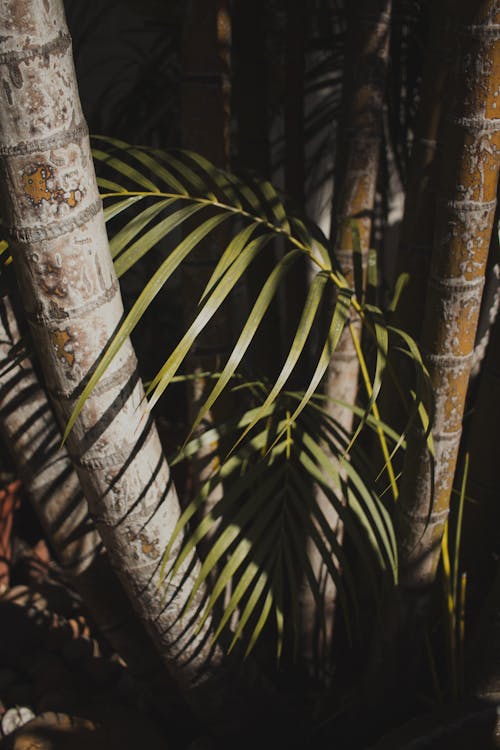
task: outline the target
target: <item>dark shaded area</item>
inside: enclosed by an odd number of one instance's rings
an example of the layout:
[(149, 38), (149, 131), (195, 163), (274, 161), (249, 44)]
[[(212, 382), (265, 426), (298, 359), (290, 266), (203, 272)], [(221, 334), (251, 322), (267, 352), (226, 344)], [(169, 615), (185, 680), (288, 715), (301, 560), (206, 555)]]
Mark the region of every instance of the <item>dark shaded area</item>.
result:
[(91, 132), (125, 139), (131, 142), (165, 147), (178, 141), (178, 124), (174, 115), (178, 110), (178, 93), (176, 88), (179, 72), (180, 2), (159, 3), (149, 0), (139, 3), (128, 0), (95, 0), (90, 4), (84, 0), (66, 0), (65, 5), (69, 29), (72, 36), (75, 62), (83, 110)]

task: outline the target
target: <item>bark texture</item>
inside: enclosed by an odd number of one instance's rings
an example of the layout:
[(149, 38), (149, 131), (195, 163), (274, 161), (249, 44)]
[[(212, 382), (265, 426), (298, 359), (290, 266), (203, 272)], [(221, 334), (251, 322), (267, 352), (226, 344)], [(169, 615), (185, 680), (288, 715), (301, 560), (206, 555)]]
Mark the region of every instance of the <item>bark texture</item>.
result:
[[(345, 47), (346, 53), (340, 137), (335, 168), (335, 183), (331, 233), (335, 255), (350, 287), (354, 287), (354, 265), (351, 220), (356, 218), (359, 229), (365, 270), (370, 241), (382, 132), (382, 117), (388, 57), (391, 0), (363, 1), (348, 5), (349, 13)], [(324, 582), (323, 603), (324, 613), (319, 613), (310, 589), (305, 590), (302, 599), (302, 614), (305, 656), (324, 679), (328, 672), (336, 594), (336, 589), (315, 547), (310, 550), (311, 563), (317, 579)], [(326, 396), (354, 404), (357, 396), (359, 365), (350, 330), (346, 327), (330, 362), (325, 387)], [(336, 510), (317, 487), (317, 501), (331, 528), (335, 529), (339, 540), (343, 534)], [(353, 411), (331, 403), (329, 407), (330, 414), (349, 434), (353, 423)], [(361, 331), (360, 319), (351, 321), (355, 333), (359, 338)], [(326, 629), (318, 627), (321, 620), (326, 624)]]
[[(355, 279), (351, 221), (355, 219), (359, 228), (364, 272), (366, 265), (370, 241), (382, 132), (382, 115), (386, 84), (389, 42), (391, 0), (362, 0), (349, 6), (341, 127), (335, 169), (335, 182), (331, 237), (335, 254), (350, 288), (354, 288)], [(326, 394), (351, 404), (355, 404), (358, 387), (358, 361), (350, 333), (347, 327), (330, 363), (326, 388)], [(350, 410), (333, 405), (331, 409), (332, 416), (349, 432), (352, 426), (353, 416)], [(360, 330), (359, 320), (355, 320), (352, 325), (359, 336)]]
[(60, 446), (61, 435), (49, 402), (31, 362), (28, 357), (19, 358), (18, 349), (21, 339), (16, 318), (9, 298), (5, 296), (0, 301), (0, 434), (12, 457), (25, 492), (30, 501), (70, 583), (80, 595), (102, 633), (124, 659), (134, 674), (150, 676), (158, 670), (157, 658), (149, 640), (136, 620), (131, 605), (111, 568), (100, 537), (89, 514), (87, 504), (76, 473), (65, 448)]
[[(123, 308), (109, 250), (87, 133), (79, 101), (68, 32), (61, 0), (3, 0), (0, 5), (1, 53), (0, 165), (3, 181), (3, 217), (10, 234), (14, 263), (25, 311), (41, 363), (47, 388), (60, 420), (65, 424), (85, 383), (122, 318)], [(198, 570), (196, 560), (191, 559), (165, 592), (159, 589), (158, 576), (162, 553), (179, 516), (179, 505), (153, 420), (147, 409), (132, 347), (127, 340), (83, 408), (67, 443), (92, 515), (105, 544), (114, 567), (169, 670), (202, 713), (213, 711), (214, 723), (221, 717), (214, 707), (222, 697), (213, 684), (220, 665), (220, 651), (211, 647), (207, 626), (196, 636), (193, 625), (201, 598), (183, 618), (181, 612), (189, 591), (190, 576)]]
[(456, 23), (455, 34), (458, 44), (454, 65), (454, 94), (446, 126), (433, 250), (422, 336), (423, 352), (432, 382), (436, 408), (432, 431), (435, 449), (434, 467), (420, 432), (415, 429), (409, 440), (398, 513), (401, 583), (408, 588), (424, 587), (434, 580), (439, 559), (441, 539), (447, 517), (460, 437), (465, 398), (471, 365), (493, 219), (495, 211), (499, 164), (500, 122), (497, 111), (500, 82), (500, 7), (492, 0), (472, 4), (464, 1), (451, 4)]
[(77, 476), (64, 449), (59, 452), (61, 436), (51, 409), (31, 363), (25, 355), (19, 362), (17, 350), (13, 347), (19, 347), (21, 340), (13, 309), (8, 296), (0, 299), (0, 426), (2, 437), (15, 463), (19, 476), (41, 522), (58, 555), (58, 559), (64, 570), (72, 577), (83, 573), (101, 553), (103, 545), (89, 515), (87, 505), (80, 488)]

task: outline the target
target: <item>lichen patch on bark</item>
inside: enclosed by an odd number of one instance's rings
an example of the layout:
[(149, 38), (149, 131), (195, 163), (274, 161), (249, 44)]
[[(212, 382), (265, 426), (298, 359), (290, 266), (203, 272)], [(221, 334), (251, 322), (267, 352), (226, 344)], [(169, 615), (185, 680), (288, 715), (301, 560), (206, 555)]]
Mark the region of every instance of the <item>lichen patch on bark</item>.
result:
[(67, 350), (66, 347), (73, 339), (68, 329), (60, 331), (54, 331), (52, 334), (52, 339), (55, 346), (57, 356), (61, 361), (65, 361), (71, 368), (73, 366), (75, 359), (73, 352)]
[(36, 207), (40, 206), (44, 200), (50, 204), (54, 204), (58, 206), (63, 203), (70, 208), (76, 207), (81, 200), (82, 196), (82, 191), (78, 187), (69, 190), (65, 190), (59, 186), (54, 177), (54, 170), (52, 166), (46, 163), (40, 163), (27, 168), (22, 175), (22, 185), (24, 193), (27, 195), (32, 205)]

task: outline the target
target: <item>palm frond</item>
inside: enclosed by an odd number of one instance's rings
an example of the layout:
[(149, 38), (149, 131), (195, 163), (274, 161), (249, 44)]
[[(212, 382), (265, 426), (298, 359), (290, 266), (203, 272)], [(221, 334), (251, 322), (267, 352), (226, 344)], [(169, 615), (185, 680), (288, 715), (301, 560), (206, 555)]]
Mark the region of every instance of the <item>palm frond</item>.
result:
[[(329, 243), (318, 228), (291, 213), (280, 195), (268, 181), (247, 184), (215, 167), (197, 154), (176, 151), (172, 153), (129, 145), (116, 139), (100, 138), (94, 155), (99, 169), (116, 273), (121, 277), (162, 243), (161, 261), (103, 353), (81, 395), (65, 431), (66, 439), (84, 402), (162, 287), (201, 244), (215, 237), (222, 223), (227, 229), (226, 240), (199, 300), (193, 300), (193, 317), (147, 388), (151, 409), (171, 383), (178, 381), (185, 360), (199, 336), (247, 273), (268, 250), (272, 238), (284, 239), (284, 253), (274, 261), (239, 331), (234, 344), (194, 420), (195, 437), (187, 441), (173, 464), (212, 445), (223, 434), (233, 441), (230, 455), (220, 462), (182, 514), (165, 553), (162, 574), (164, 581), (180, 570), (190, 552), (210, 535), (210, 547), (191, 594), (192, 599), (209, 577), (211, 585), (204, 616), (214, 615), (223, 596), (226, 607), (214, 630), (217, 638), (236, 617), (230, 648), (243, 638), (249, 652), (265, 628), (275, 626), (278, 656), (291, 632), (298, 630), (298, 589), (305, 580), (320, 608), (323, 592), (313, 573), (307, 550), (315, 549), (336, 588), (346, 619), (356, 610), (350, 564), (311, 489), (315, 483), (338, 514), (373, 587), (377, 586), (376, 566), (397, 580), (397, 551), (390, 515), (374, 489), (375, 483), (366, 461), (361, 460), (356, 439), (366, 424), (393, 441), (392, 455), (404, 445), (406, 432), (397, 436), (379, 420), (376, 403), (391, 346), (402, 349), (415, 365), (415, 388), (409, 408), (409, 421), (420, 418), (429, 434), (430, 386), (418, 347), (406, 333), (395, 328), (379, 308), (358, 297), (332, 262)], [(246, 354), (291, 268), (302, 255), (309, 259), (312, 270), (309, 291), (296, 329), (275, 382), (245, 381)], [(371, 375), (365, 364), (366, 408), (353, 407), (359, 417), (353, 440), (328, 416), (328, 405), (317, 400), (321, 383), (342, 333), (356, 315), (377, 348)], [(231, 426), (219, 425), (200, 435), (197, 431), (223, 391), (234, 384), (246, 388), (252, 405)], [(300, 359), (308, 354), (310, 372), (301, 392), (285, 391)], [(218, 485), (223, 486), (222, 499), (203, 508)]]
[[(311, 286), (317, 292), (313, 305), (318, 308), (325, 288), (333, 286), (343, 289), (346, 285), (340, 273), (332, 270), (326, 240), (317, 231), (312, 235), (303, 221), (294, 217), (289, 220), (285, 204), (271, 184), (265, 181), (247, 185), (216, 168), (197, 154), (181, 152), (170, 154), (150, 149), (134, 147), (115, 139), (99, 137), (97, 143), (107, 145), (107, 152), (100, 148), (94, 150), (95, 161), (102, 164), (104, 176), (101, 182), (109, 223), (121, 216), (135, 203), (135, 214), (113, 235), (110, 243), (117, 273), (120, 277), (161, 241), (183, 227), (197, 215), (212, 214), (196, 227), (170, 254), (144, 288), (95, 370), (79, 400), (65, 432), (65, 439), (85, 400), (104, 373), (124, 340), (132, 331), (161, 288), (183, 260), (224, 221), (233, 217), (233, 236), (214, 271), (200, 302), (200, 309), (189, 329), (152, 381), (148, 393), (152, 407), (172, 381), (197, 337), (271, 238), (279, 235), (288, 241), (288, 251), (273, 272), (254, 306), (255, 323), (245, 326), (223, 376), (227, 382), (256, 334), (258, 327), (289, 266), (300, 253), (309, 256), (316, 265), (319, 281)], [(313, 377), (308, 394), (313, 393), (323, 374), (325, 366), (347, 316), (345, 300), (340, 296), (332, 317), (332, 327), (319, 366)], [(295, 338), (284, 372), (291, 375), (290, 361), (297, 361), (308, 338), (301, 335)], [(212, 396), (211, 404), (224, 388), (220, 385)], [(122, 182), (127, 186), (117, 191)]]
[[(276, 624), (276, 654), (281, 654), (284, 640), (294, 638), (298, 631), (299, 591), (305, 580), (321, 612), (323, 590), (312, 571), (307, 550), (313, 547), (319, 553), (328, 575), (335, 583), (348, 629), (357, 606), (349, 560), (324, 515), (324, 511), (311, 489), (313, 481), (319, 483), (325, 495), (339, 514), (374, 588), (379, 584), (375, 568), (388, 570), (393, 578), (397, 577), (397, 557), (394, 533), (389, 515), (374, 491), (366, 484), (366, 469), (354, 453), (338, 465), (332, 463), (329, 450), (342, 455), (349, 439), (318, 402), (305, 407), (299, 420), (290, 423), (290, 407), (300, 396), (286, 392), (265, 409), (267, 421), (263, 429), (256, 429), (203, 485), (198, 496), (188, 505), (173, 534), (163, 558), (162, 579), (164, 583), (181, 569), (188, 556), (207, 535), (211, 535), (211, 544), (191, 593), (192, 600), (208, 577), (216, 573), (199, 627), (210, 614), (215, 617), (217, 603), (225, 596), (224, 612), (216, 623), (214, 639), (232, 622), (230, 649), (242, 638), (249, 654), (271, 616)], [(190, 531), (189, 522), (204, 504), (216, 484), (224, 482), (225, 493)], [(187, 443), (177, 460), (188, 457), (213, 440), (215, 430), (209, 431)], [(255, 422), (255, 408), (246, 413), (232, 428), (240, 430)]]

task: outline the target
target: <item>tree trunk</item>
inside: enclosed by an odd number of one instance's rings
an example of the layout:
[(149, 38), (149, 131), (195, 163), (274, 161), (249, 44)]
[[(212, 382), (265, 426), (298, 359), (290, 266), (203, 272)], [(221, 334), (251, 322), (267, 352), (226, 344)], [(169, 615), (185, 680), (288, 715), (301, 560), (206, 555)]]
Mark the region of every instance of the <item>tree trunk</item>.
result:
[[(88, 136), (79, 101), (68, 33), (61, 0), (35, 0), (28, 4), (15, 0), (3, 0), (0, 5), (2, 52), (0, 58), (3, 104), (0, 114), (0, 151), (4, 190), (2, 195), (4, 220), (10, 236), (14, 263), (24, 307), (49, 392), (60, 420), (66, 423), (87, 380), (124, 315), (120, 295), (109, 251), (101, 205), (94, 176)], [(191, 558), (164, 592), (158, 585), (162, 554), (180, 514), (179, 506), (153, 420), (148, 412), (131, 343), (127, 340), (105, 375), (86, 402), (66, 443), (95, 521), (115, 569), (170, 672), (187, 693), (198, 710), (217, 724), (222, 717), (225, 683), (221, 670), (221, 652), (211, 646), (209, 624), (196, 635), (194, 628), (203, 593), (183, 617), (182, 611), (198, 568), (196, 560)]]
[(449, 510), (449, 502), (461, 433), (464, 404), (472, 357), (495, 207), (499, 164), (500, 130), (496, 109), (498, 88), (500, 84), (500, 38), (495, 24), (500, 21), (498, 5), (492, 0), (472, 4), (464, 0), (453, 4), (452, 11), (457, 22), (456, 35), (459, 45), (454, 64), (454, 100), (443, 140), (444, 147), (434, 242), (422, 338), (424, 357), (431, 378), (436, 407), (432, 429), (435, 453), (433, 467), (421, 430), (415, 429), (409, 438), (398, 513), (401, 584), (411, 589), (426, 587), (434, 580), (440, 556), (441, 539)]
[(61, 435), (45, 393), (27, 356), (19, 360), (17, 350), (21, 340), (15, 315), (8, 297), (0, 299), (0, 429), (3, 440), (9, 450), (26, 493), (70, 583), (80, 595), (102, 634), (127, 663), (132, 673), (149, 677), (159, 670), (156, 655), (133, 613), (131, 606), (111, 568), (101, 540), (89, 515), (87, 504), (76, 473), (65, 448), (60, 446)]
[[(349, 16), (345, 47), (346, 55), (344, 74), (341, 129), (336, 161), (332, 233), (334, 251), (349, 285), (352, 289), (355, 281), (351, 220), (357, 218), (360, 234), (363, 267), (366, 268), (371, 231), (382, 131), (382, 116), (388, 55), (391, 0), (379, 0), (375, 4), (369, 0), (349, 6)], [(302, 617), (304, 636), (304, 648), (307, 661), (320, 666), (323, 677), (330, 655), (336, 592), (333, 582), (325, 573), (324, 565), (314, 547), (310, 552), (311, 563), (318, 581), (325, 580), (323, 612), (319, 612), (310, 590), (306, 588), (302, 597)], [(325, 387), (326, 396), (352, 404), (356, 402), (359, 366), (351, 333), (346, 326), (330, 364)], [(342, 528), (335, 510), (318, 488), (317, 501), (330, 526), (341, 539)], [(331, 415), (349, 434), (353, 423), (353, 411), (330, 402), (328, 406)], [(361, 328), (359, 318), (351, 322), (355, 335), (360, 336)], [(325, 630), (321, 631), (318, 624), (324, 618)]]
[[(382, 134), (382, 115), (386, 84), (390, 26), (391, 0), (378, 0), (375, 4), (369, 0), (363, 0), (350, 9), (346, 39), (346, 54), (340, 138), (335, 169), (335, 182), (331, 237), (335, 253), (350, 288), (354, 288), (356, 279), (351, 224), (353, 218), (359, 227), (363, 272), (364, 276), (369, 248)], [(326, 389), (327, 395), (351, 404), (356, 402), (359, 366), (354, 345), (348, 328), (345, 329), (330, 365)], [(331, 414), (350, 433), (354, 415), (351, 410), (332, 405)], [(358, 337), (360, 332), (359, 319), (352, 323)], [(357, 289), (359, 295), (363, 290)]]

